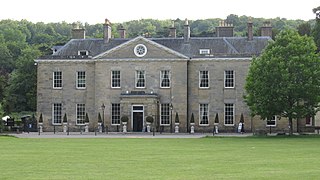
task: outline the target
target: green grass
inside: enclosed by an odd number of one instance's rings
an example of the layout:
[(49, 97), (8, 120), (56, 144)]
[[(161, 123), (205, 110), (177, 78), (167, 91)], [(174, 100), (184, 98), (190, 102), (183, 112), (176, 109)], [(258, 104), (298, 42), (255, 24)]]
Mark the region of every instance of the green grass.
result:
[(203, 180), (210, 179), (319, 179), (320, 173), (320, 137), (303, 137), (289, 138), (285, 137), (265, 138), (250, 137), (246, 138), (219, 138), (187, 139), (22, 139), (10, 137), (0, 136), (0, 179), (140, 179), (199, 179)]

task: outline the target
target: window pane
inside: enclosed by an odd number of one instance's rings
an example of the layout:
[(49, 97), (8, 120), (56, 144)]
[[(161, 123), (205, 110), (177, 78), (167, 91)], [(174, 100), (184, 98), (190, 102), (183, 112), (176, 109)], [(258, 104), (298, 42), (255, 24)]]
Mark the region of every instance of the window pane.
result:
[(136, 74), (136, 87), (144, 88), (145, 86), (145, 71), (137, 71)]
[(56, 103), (54, 104), (53, 105), (53, 124), (61, 124), (62, 120), (62, 104), (60, 103)]
[(233, 88), (234, 86), (234, 71), (232, 70), (229, 70), (225, 71), (225, 87), (228, 88)]
[(160, 118), (160, 124), (163, 125), (169, 125), (170, 123), (170, 110), (169, 112), (170, 108), (170, 105), (168, 104), (161, 104), (160, 115), (161, 113)]
[(77, 124), (84, 124), (85, 122), (85, 104), (77, 104), (77, 113), (76, 111), (77, 115)]
[(205, 125), (209, 124), (208, 109), (208, 104), (200, 104), (200, 108), (199, 112), (200, 116), (200, 125)]
[(114, 125), (120, 125), (120, 104), (112, 104), (112, 113), (111, 111), (112, 116), (112, 118), (111, 116), (112, 122), (110, 122)]
[(117, 87), (121, 87), (120, 84), (120, 71), (112, 71), (112, 86), (113, 88)]
[(198, 86), (201, 88), (208, 88), (209, 86), (209, 76), (208, 71), (200, 71), (199, 78), (200, 85)]
[(161, 71), (161, 76), (160, 74), (161, 78), (160, 76), (161, 83), (161, 87), (170, 87), (170, 71), (168, 70), (163, 70), (165, 71)]
[(225, 124), (228, 125), (233, 125), (234, 123), (234, 104), (225, 104)]
[(78, 71), (77, 74), (77, 88), (85, 88), (86, 86), (86, 76), (85, 71)]
[(53, 74), (53, 87), (56, 88), (62, 88), (62, 72), (60, 71), (55, 71)]
[(275, 126), (276, 124), (276, 118), (277, 120), (276, 116), (272, 116), (272, 118), (268, 120), (267, 121), (267, 126)]

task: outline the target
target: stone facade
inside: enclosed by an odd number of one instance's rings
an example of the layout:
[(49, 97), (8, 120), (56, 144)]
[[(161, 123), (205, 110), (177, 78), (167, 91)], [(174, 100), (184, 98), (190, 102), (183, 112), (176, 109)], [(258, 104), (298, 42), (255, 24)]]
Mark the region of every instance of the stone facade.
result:
[[(106, 37), (102, 39), (73, 39), (49, 57), (41, 57), (36, 60), (38, 68), (37, 95), (37, 113), (43, 115), (43, 131), (62, 131), (63, 127), (62, 117), (66, 114), (68, 119), (68, 126), (70, 131), (78, 131), (84, 127), (83, 117), (86, 112), (89, 117), (89, 131), (95, 131), (98, 127), (98, 113), (102, 115), (103, 123), (109, 131), (122, 131), (122, 126), (119, 118), (125, 115), (129, 117), (127, 131), (145, 131), (146, 124), (145, 120), (148, 115), (155, 119), (153, 126), (156, 131), (173, 132), (175, 115), (179, 114), (179, 132), (190, 132), (190, 118), (194, 113), (195, 121), (195, 132), (212, 132), (216, 115), (219, 117), (219, 132), (235, 132), (240, 121), (241, 114), (244, 118), (245, 131), (250, 132), (259, 129), (270, 130), (265, 121), (257, 117), (250, 117), (250, 112), (243, 99), (245, 81), (252, 57), (259, 55), (270, 39), (270, 37), (254, 37), (250, 34), (250, 38), (244, 37), (220, 37), (196, 38), (190, 37), (190, 30), (188, 22), (185, 23), (185, 37), (155, 38), (145, 38), (140, 36), (132, 39), (114, 39), (110, 37), (110, 22), (106, 20), (104, 27)], [(272, 132), (288, 129), (286, 120), (282, 118), (271, 127)], [(162, 87), (163, 78), (169, 79), (169, 85)], [(233, 26), (228, 26), (228, 36), (233, 34)], [(52, 87), (58, 78), (61, 87), (56, 88)], [(136, 87), (140, 77), (143, 82), (143, 87)], [(294, 123), (295, 128), (302, 127), (307, 125)], [(76, 87), (79, 82), (84, 83), (85, 87)], [(54, 72), (62, 72), (61, 77), (55, 76)], [(113, 72), (119, 73), (118, 81)], [(115, 80), (120, 84), (113, 87)], [(208, 84), (201, 85), (202, 80)], [(123, 27), (121, 33), (126, 32)], [(230, 87), (225, 83), (231, 83)], [(308, 127), (302, 130), (308, 131)], [(169, 74), (163, 76), (164, 72)], [(82, 73), (83, 77), (78, 76)]]

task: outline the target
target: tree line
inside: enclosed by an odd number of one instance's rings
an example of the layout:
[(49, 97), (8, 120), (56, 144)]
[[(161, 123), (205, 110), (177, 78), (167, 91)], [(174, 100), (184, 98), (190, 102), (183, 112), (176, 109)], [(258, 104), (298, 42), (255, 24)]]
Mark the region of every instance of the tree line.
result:
[[(63, 22), (53, 23), (46, 23), (40, 22), (34, 23), (27, 20), (16, 21), (14, 20), (2, 20), (0, 23), (0, 106), (6, 113), (26, 111), (36, 111), (36, 67), (33, 60), (43, 55), (48, 55), (52, 53), (51, 47), (55, 45), (63, 45), (71, 39), (71, 30), (73, 27), (72, 23)], [(226, 19), (226, 23), (232, 23), (234, 27), (235, 36), (246, 36), (247, 30), (247, 23), (250, 19), (254, 24), (254, 35), (259, 35), (259, 29), (267, 20), (273, 25), (273, 34), (276, 35), (282, 30), (288, 28), (297, 29), (301, 35), (313, 36), (319, 48), (320, 46), (320, 25), (314, 20), (305, 21), (301, 20), (290, 20), (283, 18), (266, 19), (262, 18), (255, 18), (230, 14)], [(120, 25), (126, 29), (128, 38), (132, 38), (141, 35), (146, 35), (149, 37), (168, 37), (169, 33), (169, 29), (174, 24), (177, 30), (177, 37), (183, 37), (184, 20), (180, 19), (170, 20), (140, 19), (142, 20), (134, 20), (121, 23), (112, 23), (112, 34), (115, 38), (119, 37), (117, 30)], [(210, 36), (215, 36), (215, 28), (222, 19), (216, 18), (211, 19), (191, 20), (189, 23), (192, 37)], [(86, 38), (103, 38), (103, 23), (90, 25), (91, 24), (78, 22), (80, 26), (86, 29)]]

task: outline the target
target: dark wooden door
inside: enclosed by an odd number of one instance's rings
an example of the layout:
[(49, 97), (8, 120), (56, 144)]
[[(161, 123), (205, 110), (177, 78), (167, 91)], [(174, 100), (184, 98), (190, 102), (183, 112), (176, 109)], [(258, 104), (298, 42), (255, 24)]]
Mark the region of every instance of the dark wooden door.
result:
[(136, 132), (142, 132), (143, 126), (143, 112), (133, 112), (133, 131)]

